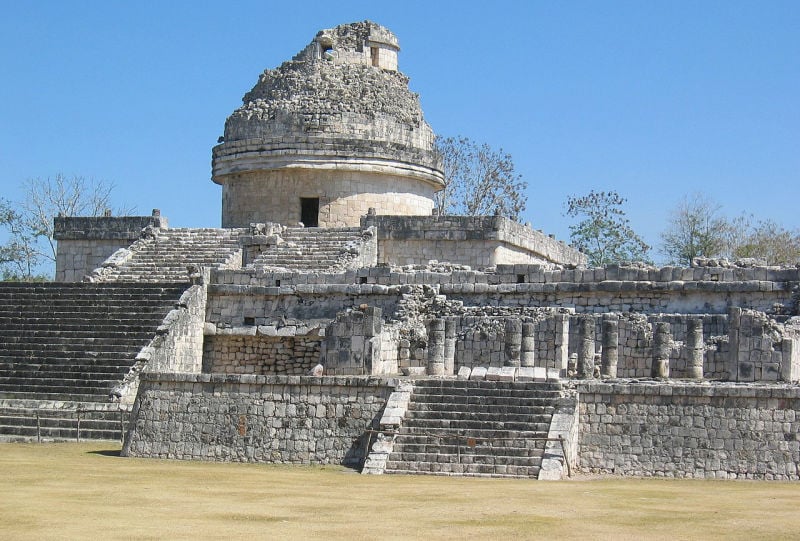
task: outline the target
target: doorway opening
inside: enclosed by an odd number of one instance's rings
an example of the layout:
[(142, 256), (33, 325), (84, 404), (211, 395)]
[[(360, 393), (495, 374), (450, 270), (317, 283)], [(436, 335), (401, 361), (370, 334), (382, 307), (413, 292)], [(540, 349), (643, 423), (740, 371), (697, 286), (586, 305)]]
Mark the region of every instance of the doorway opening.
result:
[(319, 198), (300, 198), (301, 208), (301, 221), (305, 227), (318, 227), (319, 221)]

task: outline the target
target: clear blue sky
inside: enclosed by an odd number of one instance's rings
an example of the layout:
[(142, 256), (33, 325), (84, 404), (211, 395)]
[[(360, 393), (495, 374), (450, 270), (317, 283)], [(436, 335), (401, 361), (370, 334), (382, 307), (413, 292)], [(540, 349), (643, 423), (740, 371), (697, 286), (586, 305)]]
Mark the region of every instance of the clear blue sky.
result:
[(525, 222), (567, 240), (569, 223), (562, 213), (567, 195), (614, 189), (626, 197), (632, 226), (655, 245), (671, 210), (683, 195), (700, 190), (712, 196), (731, 215), (746, 211), (796, 229), (800, 221), (800, 1), (541, 1), (255, 2), (148, 2), (84, 1), (22, 2), (0, 0), (0, 196), (14, 200), (23, 179), (66, 173), (115, 181), (115, 199), (145, 214), (158, 207), (174, 226), (220, 226), (220, 188), (210, 181), (211, 148), (222, 133), (225, 120), (264, 70), (291, 58), (323, 28), (369, 18), (390, 28), (401, 40), (400, 69), (411, 77), (411, 88), (419, 93), (427, 120), (439, 135), (466, 135), (509, 151), (530, 187)]

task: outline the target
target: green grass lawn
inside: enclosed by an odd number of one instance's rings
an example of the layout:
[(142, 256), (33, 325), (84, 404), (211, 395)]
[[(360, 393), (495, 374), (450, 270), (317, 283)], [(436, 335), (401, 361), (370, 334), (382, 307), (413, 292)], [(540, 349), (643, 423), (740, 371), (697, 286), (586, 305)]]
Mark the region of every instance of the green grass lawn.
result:
[(489, 539), (500, 541), (508, 539), (800, 539), (800, 483), (626, 479), (616, 478), (559, 482), (408, 476), (364, 476), (336, 467), (207, 463), (121, 458), (114, 443), (81, 444), (0, 444), (0, 539)]

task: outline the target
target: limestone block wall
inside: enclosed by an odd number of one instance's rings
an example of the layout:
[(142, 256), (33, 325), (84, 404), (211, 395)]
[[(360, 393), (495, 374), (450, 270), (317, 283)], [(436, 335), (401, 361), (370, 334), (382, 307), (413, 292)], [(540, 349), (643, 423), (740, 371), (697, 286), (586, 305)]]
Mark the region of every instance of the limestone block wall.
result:
[(201, 373), (203, 358), (203, 338), (206, 303), (206, 284), (197, 284), (190, 287), (184, 292), (173, 310), (168, 313), (157, 330), (156, 336), (136, 356), (134, 365), (113, 393), (123, 405), (130, 406), (135, 398), (142, 372), (166, 372)]
[(583, 471), (654, 477), (739, 479), (800, 480), (800, 388), (793, 386), (700, 385), (675, 383), (658, 385), (586, 383), (578, 386), (580, 425), (579, 448), (579, 466)]
[[(339, 272), (310, 274), (270, 273), (250, 271), (212, 271), (218, 294), (251, 291), (274, 296), (317, 295), (332, 299), (341, 294), (359, 298), (368, 303), (384, 297), (397, 296), (404, 285), (428, 285), (451, 300), (462, 302), (465, 306), (562, 307), (573, 309), (577, 313), (636, 312), (642, 313), (727, 314), (729, 307), (734, 306), (769, 312), (796, 313), (800, 278), (800, 269), (758, 267), (748, 268), (610, 267), (595, 269), (551, 269), (535, 265), (498, 265), (493, 273), (470, 270), (421, 268), (407, 269), (384, 266)], [(382, 305), (385, 314), (393, 312)], [(277, 280), (281, 287), (272, 289)]]
[(731, 359), (729, 367), (731, 379), (742, 382), (753, 381), (800, 381), (800, 328), (781, 325), (760, 312), (733, 307), (730, 311), (729, 341), (731, 351), (736, 353), (735, 358)]
[(83, 277), (91, 274), (92, 270), (98, 267), (109, 257), (120, 248), (126, 247), (135, 242), (135, 239), (105, 240), (59, 240), (56, 262), (56, 272), (54, 280), (58, 282), (77, 282), (82, 281)]
[(160, 216), (160, 212), (154, 211), (153, 216), (97, 217), (54, 217), (54, 234), (57, 244), (55, 282), (72, 282), (81, 281), (116, 251), (121, 248), (126, 248), (139, 239), (142, 229), (149, 226), (167, 228), (167, 218)]
[(364, 166), (362, 170), (347, 171), (319, 168), (295, 168), (239, 174), (227, 177), (223, 185), (222, 227), (245, 227), (252, 223), (273, 222), (289, 225), (294, 225), (301, 220), (301, 198), (319, 198), (319, 227), (359, 226), (361, 217), (374, 207), (378, 213), (409, 215), (430, 215), (433, 208), (433, 196), (435, 188), (433, 184), (411, 178), (372, 171), (372, 167)]
[(423, 265), (433, 260), (480, 268), (504, 264), (541, 264), (550, 262), (575, 265), (586, 263), (584, 255), (563, 243), (539, 232), (500, 216), (383, 216), (379, 213), (362, 218), (362, 226), (376, 226), (378, 233), (378, 262), (398, 265)]
[(329, 375), (379, 375), (382, 370), (381, 354), (382, 312), (379, 308), (371, 307), (366, 307), (358, 310), (349, 310), (339, 313), (333, 322), (327, 326), (321, 354), (321, 361), (325, 368), (325, 373)]
[(206, 302), (206, 287), (202, 284), (191, 286), (181, 297), (175, 308), (167, 314), (154, 339), (149, 346), (151, 354), (146, 370), (150, 372), (176, 372), (199, 373), (202, 366), (203, 333)]
[(249, 462), (360, 465), (365, 457), (365, 430), (377, 426), (381, 411), (394, 386), (392, 380), (369, 378), (234, 375), (211, 374), (145, 374), (142, 378), (132, 416), (132, 421), (123, 446), (122, 456)]
[(203, 347), (203, 373), (274, 375), (305, 375), (320, 361), (321, 337), (317, 335), (276, 336), (229, 334), (206, 335)]

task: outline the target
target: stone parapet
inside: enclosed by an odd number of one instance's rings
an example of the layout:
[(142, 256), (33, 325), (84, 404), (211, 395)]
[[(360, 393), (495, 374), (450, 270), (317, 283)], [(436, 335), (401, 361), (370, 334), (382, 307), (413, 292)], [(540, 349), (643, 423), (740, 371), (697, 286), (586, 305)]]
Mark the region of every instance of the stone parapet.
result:
[(368, 377), (228, 375), (220, 374), (143, 374), (134, 410), (133, 422), (126, 437), (122, 453), (126, 456), (248, 462), (361, 465), (367, 452), (367, 429), (377, 429), (381, 411), (397, 380)]
[(581, 471), (653, 477), (800, 480), (800, 443), (797, 436), (800, 431), (800, 387), (795, 385), (663, 383), (630, 381), (614, 383), (587, 382), (578, 385), (580, 425), (579, 456)]
[(54, 217), (54, 237), (56, 241), (71, 240), (122, 240), (132, 242), (138, 239), (144, 227), (167, 228), (168, 224), (167, 218), (155, 213), (151, 216), (125, 216), (113, 217), (109, 216), (95, 217)]
[(501, 216), (402, 216), (369, 215), (362, 217), (362, 227), (375, 226), (378, 232), (379, 261), (383, 263), (400, 264), (427, 264), (430, 260), (434, 260), (476, 267), (487, 267), (505, 263), (582, 265), (586, 263), (586, 256), (573, 248), (540, 232)]
[[(705, 314), (726, 314), (730, 306), (740, 306), (772, 313), (791, 314), (796, 312), (795, 292), (800, 283), (797, 269), (760, 268), (736, 269), (736, 273), (720, 273), (720, 280), (710, 280), (708, 274), (698, 273), (697, 279), (658, 281), (652, 278), (666, 277), (655, 269), (625, 269), (626, 280), (607, 279), (607, 275), (619, 276), (620, 269), (601, 269), (547, 270), (541, 265), (501, 265), (487, 272), (461, 269), (399, 268), (381, 266), (328, 273), (305, 273), (220, 270), (213, 271), (211, 291), (215, 294), (284, 296), (303, 295), (398, 296), (405, 287), (416, 285), (434, 287), (438, 293), (468, 305), (493, 304), (492, 298), (500, 297), (506, 306), (550, 306), (574, 308), (576, 312), (602, 313), (619, 312)], [(705, 269), (679, 269), (691, 272), (687, 277)]]
[(79, 282), (94, 269), (100, 267), (103, 262), (118, 250), (126, 248), (139, 239), (144, 229), (159, 229), (168, 227), (167, 219), (156, 209), (151, 216), (54, 217), (54, 237), (57, 241), (55, 282)]

